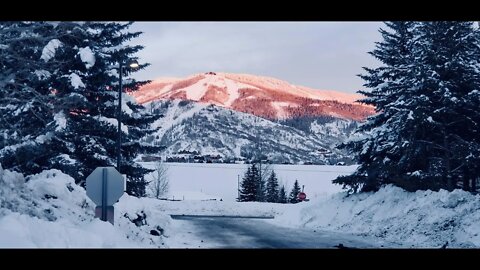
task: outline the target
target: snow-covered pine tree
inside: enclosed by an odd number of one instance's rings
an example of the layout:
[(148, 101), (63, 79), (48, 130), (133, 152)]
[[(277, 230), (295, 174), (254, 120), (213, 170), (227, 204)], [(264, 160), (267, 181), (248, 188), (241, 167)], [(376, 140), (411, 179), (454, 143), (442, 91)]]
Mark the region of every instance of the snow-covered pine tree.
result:
[[(47, 157), (48, 149), (44, 143), (51, 136), (49, 124), (53, 119), (54, 103), (55, 99), (51, 96), (51, 91), (46, 80), (51, 74), (48, 70), (48, 66), (46, 62), (40, 59), (43, 55), (49, 56), (48, 52), (43, 51), (45, 44), (56, 37), (53, 23), (37, 22), (0, 22), (0, 29), (0, 79), (0, 162), (5, 168), (29, 174), (40, 172), (48, 163)], [(52, 48), (59, 44), (52, 43)]]
[(278, 180), (274, 171), (272, 171), (269, 178), (268, 178), (266, 186), (266, 201), (269, 202), (278, 202), (279, 198), (279, 187)]
[[(135, 53), (142, 49), (142, 46), (131, 46), (124, 44), (142, 33), (126, 32), (131, 23), (62, 22), (58, 23), (38, 23), (50, 27), (46, 33), (36, 33), (42, 46), (32, 47), (30, 54), (35, 65), (31, 64), (31, 74), (35, 74), (40, 79), (30, 78), (21, 81), (24, 85), (37, 90), (36, 96), (48, 100), (42, 103), (48, 105), (48, 116), (43, 119), (41, 128), (47, 127), (48, 132), (36, 134), (31, 131), (30, 140), (34, 139), (37, 145), (41, 142), (43, 147), (27, 151), (16, 147), (14, 151), (8, 151), (11, 162), (11, 166), (27, 174), (51, 168), (57, 168), (73, 176), (80, 185), (97, 166), (116, 166), (116, 160), (118, 88), (118, 63), (127, 59), (136, 59)], [(148, 114), (127, 95), (122, 95), (122, 164), (119, 172), (127, 175), (127, 193), (137, 196), (144, 196), (146, 183), (143, 176), (150, 171), (133, 162), (137, 154), (157, 151), (156, 147), (140, 144), (139, 139), (152, 131), (149, 124), (159, 117)], [(129, 78), (124, 80), (124, 91), (134, 91), (147, 82), (138, 82)], [(26, 168), (21, 163), (29, 161), (34, 164), (33, 169)], [(124, 78), (134, 70), (124, 69)], [(148, 64), (142, 64), (139, 69), (145, 68)], [(28, 49), (30, 44), (21, 44)], [(25, 161), (19, 158), (26, 154)], [(42, 87), (38, 87), (39, 80)]]
[(410, 126), (414, 125), (421, 126), (424, 131), (423, 136), (415, 138), (424, 153), (419, 153), (428, 158), (421, 164), (416, 164), (406, 173), (433, 184), (432, 189), (443, 188), (449, 190), (460, 187), (470, 191), (480, 176), (478, 166), (480, 147), (479, 91), (480, 87), (480, 45), (478, 37), (478, 31), (472, 22), (425, 22), (420, 24), (416, 31), (417, 41), (415, 45), (415, 63), (413, 71), (416, 76), (412, 82), (414, 86), (415, 97), (412, 101), (412, 114)]
[(289, 202), (292, 203), (297, 203), (301, 201), (298, 199), (298, 195), (300, 192), (301, 191), (300, 186), (297, 179), (296, 181), (295, 179), (294, 185), (289, 195)]
[[(353, 175), (336, 178), (333, 182), (350, 186), (351, 190), (356, 191), (360, 188), (365, 191), (378, 189), (382, 184), (392, 183), (408, 190), (429, 189), (437, 190), (443, 188), (450, 190), (459, 186), (454, 179), (460, 179), (465, 190), (473, 189), (480, 173), (473, 163), (478, 162), (479, 137), (478, 128), (480, 124), (478, 114), (479, 62), (478, 30), (473, 29), (473, 24), (468, 22), (424, 22), (413, 24), (405, 29), (411, 30), (401, 32), (399, 25), (406, 23), (390, 23), (390, 35), (384, 35), (384, 43), (377, 43), (377, 51), (372, 53), (380, 59), (385, 66), (372, 70), (366, 69), (368, 74), (361, 77), (368, 82), (364, 85), (373, 91), (363, 93), (368, 97), (363, 102), (376, 106), (377, 114), (359, 128), (367, 134), (364, 138), (347, 144), (347, 148), (359, 154), (360, 166)], [(402, 51), (401, 47), (407, 49), (400, 59), (395, 51)], [(393, 42), (396, 40), (407, 40), (403, 43)], [(384, 53), (383, 58), (377, 56), (380, 52)], [(388, 50), (386, 44), (396, 49)], [(399, 37), (406, 35), (410, 37), (404, 39)], [(392, 35), (398, 38), (389, 40)]]
[[(140, 32), (131, 33), (127, 31), (132, 23), (94, 22), (79, 23), (63, 22), (57, 26), (59, 34), (58, 39), (63, 45), (54, 56), (52, 60), (67, 63), (59, 68), (51, 86), (55, 91), (55, 97), (61, 100), (63, 106), (57, 106), (55, 135), (50, 142), (55, 146), (54, 155), (50, 160), (51, 166), (60, 169), (74, 177), (78, 183), (82, 184), (87, 176), (98, 166), (116, 166), (117, 148), (117, 119), (119, 76), (119, 61), (125, 62), (129, 59), (136, 59), (135, 54), (144, 47), (125, 45), (127, 41), (139, 36)], [(139, 143), (141, 138), (153, 132), (150, 128), (150, 124), (158, 118), (146, 112), (128, 96), (122, 93), (122, 145), (121, 150), (122, 162), (119, 171), (127, 176), (127, 193), (136, 196), (145, 196), (146, 182), (143, 175), (152, 171), (144, 168), (132, 160), (140, 153), (147, 153), (157, 151), (155, 147)], [(142, 85), (149, 82), (138, 82), (131, 78), (125, 78), (123, 91), (135, 91)], [(124, 68), (124, 78), (134, 71)], [(139, 69), (145, 68), (148, 64), (142, 64)]]
[[(464, 107), (465, 110), (470, 112), (469, 116), (476, 125), (469, 126), (469, 139), (465, 134), (463, 138), (468, 138), (465, 142), (464, 153), (465, 151), (464, 165), (462, 169), (463, 174), (462, 187), (464, 190), (468, 190), (472, 192), (479, 192), (478, 188), (480, 184), (480, 109), (480, 90), (472, 90), (462, 98), (465, 102)], [(479, 45), (480, 43), (480, 31), (477, 30)]]
[(284, 185), (282, 185), (282, 187), (280, 189), (278, 198), (278, 202), (281, 203), (285, 203), (283, 204), (287, 203), (287, 197), (286, 190)]
[(374, 69), (363, 67), (367, 73), (359, 76), (367, 82), (363, 85), (372, 91), (358, 91), (367, 97), (360, 102), (375, 106), (376, 114), (367, 119), (366, 123), (360, 125), (357, 131), (364, 135), (341, 146), (358, 155), (358, 161), (360, 165), (352, 175), (338, 177), (333, 182), (350, 188), (350, 191), (356, 192), (360, 190), (365, 191), (376, 190), (384, 183), (399, 181), (401, 173), (397, 163), (404, 156), (403, 151), (411, 145), (409, 140), (405, 140), (403, 135), (410, 136), (404, 133), (405, 129), (400, 128), (409, 117), (409, 110), (405, 108), (410, 99), (408, 77), (412, 76), (410, 72), (413, 60), (412, 47), (415, 23), (411, 22), (386, 22), (387, 30), (379, 29), (384, 41), (376, 42), (376, 47), (370, 54), (379, 60), (383, 65)]
[[(467, 96), (464, 97), (465, 103), (465, 108), (463, 108), (471, 113), (469, 115), (477, 125), (470, 126), (471, 138), (470, 143), (472, 144), (468, 146), (468, 150), (466, 152), (465, 162), (465, 166), (463, 169), (465, 178), (463, 186), (465, 190), (466, 183), (468, 186), (468, 181), (470, 181), (470, 191), (478, 193), (479, 192), (478, 188), (480, 184), (480, 110), (477, 108), (480, 108), (480, 89), (476, 89), (469, 92)], [(476, 37), (477, 46), (480, 47), (480, 24), (477, 20)], [(480, 76), (479, 72), (477, 70), (477, 76)]]
[(258, 183), (258, 179), (260, 178), (258, 169), (257, 168), (255, 164), (251, 164), (253, 165), (249, 166), (244, 176), (240, 185), (240, 196), (238, 200), (238, 201), (242, 202), (251, 201), (257, 201)]

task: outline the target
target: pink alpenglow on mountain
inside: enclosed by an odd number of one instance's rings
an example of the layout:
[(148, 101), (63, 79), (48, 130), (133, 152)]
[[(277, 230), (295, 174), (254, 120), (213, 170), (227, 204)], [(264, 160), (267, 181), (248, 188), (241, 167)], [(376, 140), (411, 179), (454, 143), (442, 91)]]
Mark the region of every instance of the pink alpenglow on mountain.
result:
[(248, 113), (269, 119), (286, 119), (307, 116), (330, 116), (354, 120), (362, 120), (375, 112), (371, 106), (366, 106), (355, 101), (361, 99), (362, 95), (323, 90), (318, 90), (306, 87), (293, 85), (278, 79), (267, 77), (244, 74), (206, 72), (202, 74), (196, 74), (186, 78), (160, 78), (130, 94), (141, 104), (156, 100), (167, 99), (184, 99), (213, 104), (238, 111)]

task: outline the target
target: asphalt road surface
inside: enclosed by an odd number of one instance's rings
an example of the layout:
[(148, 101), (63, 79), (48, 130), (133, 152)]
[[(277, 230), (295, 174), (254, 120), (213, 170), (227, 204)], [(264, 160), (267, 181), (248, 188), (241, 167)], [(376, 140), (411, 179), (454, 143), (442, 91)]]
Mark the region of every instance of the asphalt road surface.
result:
[(296, 229), (280, 227), (272, 224), (264, 219), (257, 218), (221, 217), (209, 216), (171, 216), (175, 221), (177, 229), (177, 233), (183, 235), (183, 241), (171, 247), (184, 248), (295, 248), (293, 249), (305, 248), (374, 248), (379, 246), (366, 241), (365, 239), (353, 235), (321, 231), (310, 229)]

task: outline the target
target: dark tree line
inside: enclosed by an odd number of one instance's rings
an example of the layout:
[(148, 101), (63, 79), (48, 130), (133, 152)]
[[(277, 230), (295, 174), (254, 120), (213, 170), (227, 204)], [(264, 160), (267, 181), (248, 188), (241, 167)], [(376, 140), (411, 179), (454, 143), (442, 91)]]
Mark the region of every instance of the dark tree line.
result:
[(297, 179), (288, 197), (284, 185), (280, 187), (276, 173), (272, 170), (268, 172), (268, 175), (262, 177), (258, 164), (255, 163), (250, 166), (247, 169), (240, 185), (239, 195), (238, 201), (243, 202), (253, 201), (279, 203), (299, 203), (298, 195), (300, 191), (300, 186)]

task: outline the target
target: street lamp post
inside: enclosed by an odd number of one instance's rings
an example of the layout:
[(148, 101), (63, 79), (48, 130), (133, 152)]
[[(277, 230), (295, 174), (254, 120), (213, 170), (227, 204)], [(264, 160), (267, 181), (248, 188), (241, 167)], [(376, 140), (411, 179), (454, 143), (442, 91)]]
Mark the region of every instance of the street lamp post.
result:
[[(123, 81), (123, 71), (125, 63), (123, 61), (119, 61), (119, 85), (118, 96), (119, 96), (117, 116), (118, 127), (117, 134), (118, 132), (117, 147), (117, 169), (120, 173), (121, 157), (121, 142), (122, 138), (121, 127), (121, 123), (122, 103)], [(131, 68), (138, 68), (139, 64), (136, 60), (129, 60), (126, 64)]]

